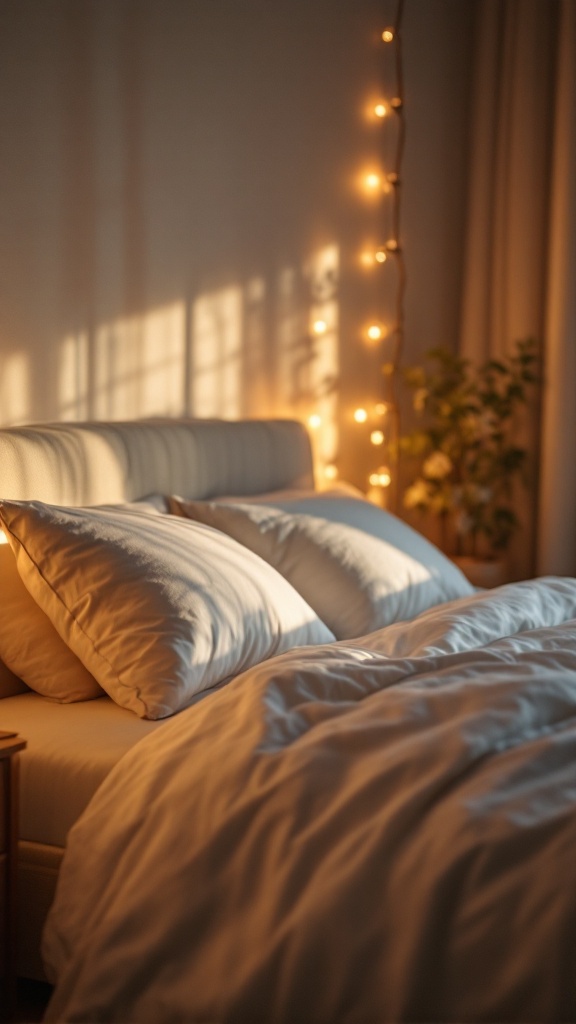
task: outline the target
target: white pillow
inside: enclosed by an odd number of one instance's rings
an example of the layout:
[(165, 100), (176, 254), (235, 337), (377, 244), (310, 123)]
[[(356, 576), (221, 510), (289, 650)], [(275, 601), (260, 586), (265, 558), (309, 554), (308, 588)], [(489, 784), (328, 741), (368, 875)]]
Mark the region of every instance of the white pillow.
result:
[[(5, 672), (0, 672), (1, 696), (24, 691), (27, 687), (14, 683), (17, 677), (34, 690), (56, 701), (64, 703), (87, 700), (102, 696), (103, 690), (61, 638), (48, 617), (35, 602), (20, 577), (12, 549), (8, 543), (0, 543), (0, 657), (12, 674), (12, 686)], [(0, 531), (2, 541), (5, 535)]]
[(207, 527), (170, 516), (145, 515), (140, 512), (58, 507), (35, 502), (0, 501), (0, 516), (17, 559), (19, 572), (27, 587), (70, 648), (116, 702), (145, 718), (162, 718), (190, 704), (195, 694), (265, 659), (295, 646), (333, 642), (333, 635), (292, 587), (272, 568), (236, 542)]
[[(265, 496), (257, 495), (241, 500), (247, 503), (265, 504), (284, 511), (313, 515), (352, 526), (379, 539), (386, 541), (418, 561), (430, 571), (438, 580), (442, 579), (446, 592), (451, 595), (447, 600), (453, 597), (467, 596), (476, 592), (462, 572), (442, 551), (416, 530), (391, 513), (362, 498), (360, 493), (352, 485), (342, 484), (338, 488), (327, 492), (299, 492), (297, 497), (291, 497), (287, 491), (272, 493)], [(343, 497), (342, 490), (343, 485), (350, 494)]]
[[(397, 621), (410, 619), (434, 605), (473, 593), (473, 589), (458, 569), (435, 548), (403, 523), (366, 502), (351, 499), (315, 498), (281, 503), (332, 511), (352, 521), (332, 521), (328, 518), (257, 504), (238, 504), (211, 502), (186, 502), (175, 498), (171, 499), (172, 510), (222, 531), (248, 547), (275, 567), (299, 592), (340, 640), (361, 636)], [(359, 522), (373, 527), (368, 531), (355, 525)]]

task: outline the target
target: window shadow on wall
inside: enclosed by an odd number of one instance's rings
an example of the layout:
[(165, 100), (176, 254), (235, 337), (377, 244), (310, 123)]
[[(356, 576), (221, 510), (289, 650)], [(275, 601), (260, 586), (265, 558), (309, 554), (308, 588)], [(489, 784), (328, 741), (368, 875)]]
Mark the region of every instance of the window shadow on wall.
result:
[[(149, 310), (66, 335), (59, 344), (57, 354), (55, 418), (59, 420), (114, 420), (166, 415), (232, 419), (275, 416), (299, 418), (310, 426), (318, 472), (336, 461), (338, 453), (339, 312), (337, 246), (328, 246), (314, 253), (304, 268), (285, 267), (271, 283), (263, 277), (253, 277), (243, 284), (232, 284)], [(6, 412), (14, 384), (19, 397), (14, 412), (26, 416), (26, 382), (28, 371), (20, 356), (5, 363), (0, 390), (0, 401)]]

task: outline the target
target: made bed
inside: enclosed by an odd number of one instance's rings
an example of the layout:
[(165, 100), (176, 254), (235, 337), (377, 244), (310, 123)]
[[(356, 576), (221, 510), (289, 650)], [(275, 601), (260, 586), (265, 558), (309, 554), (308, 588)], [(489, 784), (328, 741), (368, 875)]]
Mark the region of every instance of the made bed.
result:
[[(344, 487), (314, 492), (309, 442), (303, 428), (290, 421), (158, 421), (121, 424), (63, 424), (0, 430), (0, 513), (8, 543), (0, 546), (0, 728), (18, 731), (29, 743), (21, 758), (19, 970), (26, 977), (48, 976), (57, 985), (46, 1016), (49, 1021), (247, 1022), (526, 1021), (576, 1021), (576, 580), (553, 577), (476, 593), (450, 561), (414, 531)], [(60, 876), (42, 942), (39, 937)]]

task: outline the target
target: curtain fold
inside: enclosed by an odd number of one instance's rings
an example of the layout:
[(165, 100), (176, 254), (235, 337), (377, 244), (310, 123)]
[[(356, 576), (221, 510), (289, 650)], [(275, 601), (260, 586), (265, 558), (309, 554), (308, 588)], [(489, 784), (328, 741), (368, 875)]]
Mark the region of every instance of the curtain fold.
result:
[(575, 442), (574, 408), (576, 396), (574, 305), (576, 215), (574, 209), (576, 120), (574, 70), (576, 63), (575, 0), (479, 0), (477, 7), (476, 46), (473, 84), (469, 186), (460, 339), (461, 353), (476, 362), (508, 353), (516, 340), (531, 337), (541, 343), (545, 376), (542, 398), (542, 427), (535, 412), (522, 440), (531, 452), (533, 469), (529, 495), (519, 493), (517, 509), (523, 528), (511, 552), (511, 575), (517, 578), (534, 574), (534, 570), (576, 575), (574, 469), (567, 457), (566, 446)]
[(562, 0), (560, 16), (550, 221), (546, 330), (545, 369), (546, 386), (544, 391), (539, 529), (537, 571), (542, 574), (576, 575), (576, 460), (574, 456), (576, 444), (576, 3), (572, 0)]

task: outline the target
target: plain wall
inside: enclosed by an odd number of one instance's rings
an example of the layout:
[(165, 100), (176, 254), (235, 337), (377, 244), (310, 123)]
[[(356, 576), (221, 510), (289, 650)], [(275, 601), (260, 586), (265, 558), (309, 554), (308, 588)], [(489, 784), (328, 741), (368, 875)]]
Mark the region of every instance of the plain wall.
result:
[[(392, 20), (395, 5), (365, 0), (0, 0), (0, 423), (173, 414), (239, 416), (324, 414), (325, 425), (317, 443), (322, 461), (338, 460), (341, 474), (363, 487), (375, 453), (352, 419), (354, 406), (379, 401), (381, 351), (366, 346), (361, 331), (373, 317), (387, 319), (395, 293), (393, 260), (375, 272), (361, 268), (357, 257), (367, 239), (379, 241), (389, 213), (368, 202), (357, 186), (359, 172), (393, 153), (394, 121), (383, 127), (365, 118), (366, 102), (392, 89), (392, 56), (378, 39), (383, 25)], [(402, 225), (407, 268), (405, 362), (415, 362), (431, 345), (457, 343), (468, 147), (467, 131), (475, 4), (452, 0), (406, 0), (403, 36), (407, 135), (402, 192)], [(309, 328), (314, 317), (326, 318), (330, 330), (318, 340)]]

